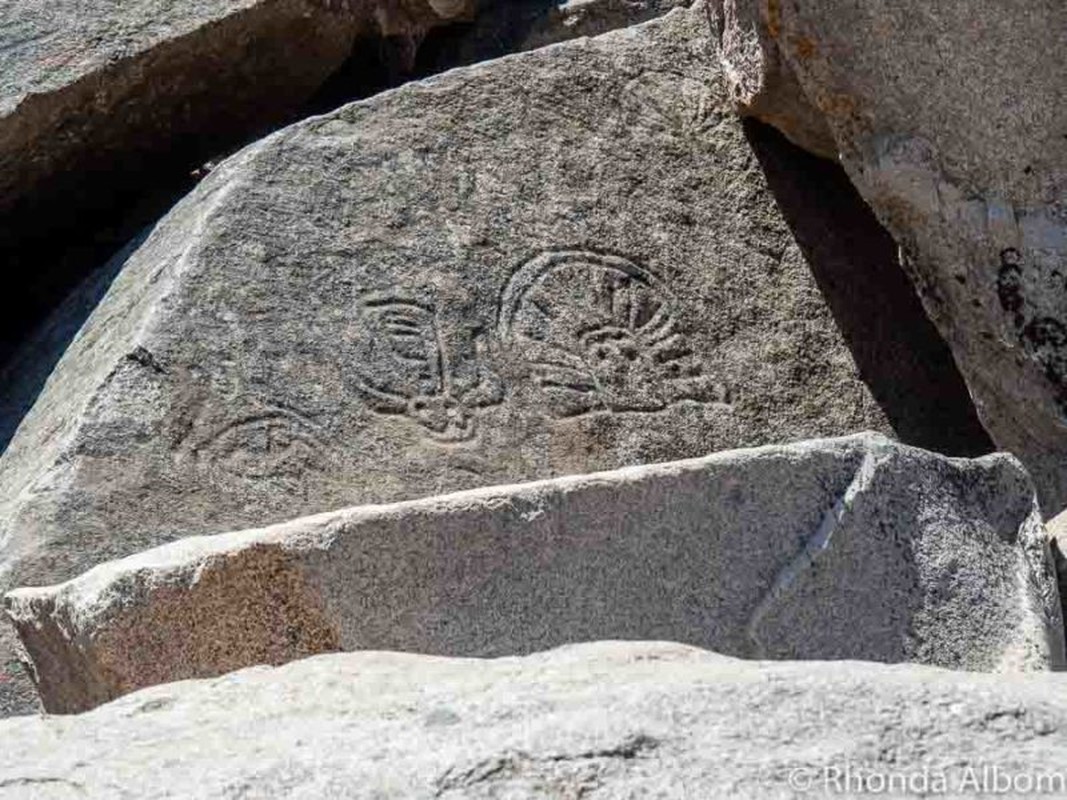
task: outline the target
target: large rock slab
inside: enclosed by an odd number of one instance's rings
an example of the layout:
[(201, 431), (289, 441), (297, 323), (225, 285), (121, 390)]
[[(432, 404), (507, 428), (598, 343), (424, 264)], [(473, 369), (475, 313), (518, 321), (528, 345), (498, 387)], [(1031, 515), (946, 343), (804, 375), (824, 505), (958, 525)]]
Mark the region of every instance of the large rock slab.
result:
[(703, 10), (678, 11), (642, 26), (492, 62), (398, 89), (284, 130), (224, 162), (163, 220), (129, 260), (58, 366), (0, 461), (0, 586), (63, 581), (96, 564), (183, 536), (262, 525), (333, 508), (698, 455), (726, 448), (890, 427), (862, 381), (725, 99)]
[(28, 718), (1, 722), (0, 798), (201, 798), (264, 797), (491, 798), (510, 797), (725, 797), (764, 800), (810, 796), (929, 796), (959, 798), (986, 796), (1063, 796), (1067, 791), (1067, 677), (1061, 674), (997, 676), (954, 673), (927, 667), (855, 663), (750, 663), (674, 644), (603, 642), (524, 657), (484, 661), (380, 653), (319, 656), (279, 668), (258, 667), (214, 680), (180, 683), (148, 689), (77, 717)]
[(789, 87), (789, 75), (828, 126), (850, 177), (904, 250), (906, 264), (930, 314), (953, 349), (984, 422), (999, 447), (1019, 455), (1035, 477), (1046, 513), (1052, 515), (1067, 505), (1067, 253), (1067, 19), (1067, 6), (1057, 0), (1028, 0), (1021, 4), (966, 0), (932, 3), (891, 0), (846, 4), (825, 0), (797, 4), (765, 0), (724, 0), (724, 55), (740, 99), (803, 143), (809, 117), (762, 114), (761, 109), (803, 106)]
[(953, 460), (868, 435), (726, 453), (699, 459), (335, 512), (260, 530), (185, 540), (99, 567), (65, 585), (12, 592), (4, 603), (33, 661), (44, 706), (57, 713), (83, 710), (145, 685), (223, 673), (258, 663), (278, 663), (329, 650), (390, 649), (448, 655), (507, 655), (602, 638), (674, 640), (748, 657), (910, 661), (971, 670), (1045, 669), (1063, 664), (1063, 628), (1051, 557), (1028, 477), (1009, 455)]
[[(11, 296), (8, 314), (0, 297), (0, 454), (5, 448), (74, 334), (81, 327), (113, 276), (112, 261), (121, 265), (130, 255), (125, 251), (142, 227), (153, 225), (224, 154), (236, 149), (228, 131), (245, 143), (249, 133), (296, 115), (305, 117), (375, 93), (400, 82), (511, 53), (637, 24), (667, 13), (672, 8), (691, 5), (692, 0), (579, 0), (546, 6), (544, 0), (482, 0), (448, 0), (432, 5), (378, 1), (357, 6), (325, 5), (318, 13), (331, 21), (330, 37), (352, 50), (343, 66), (337, 61), (346, 51), (341, 46), (321, 65), (310, 53), (291, 54), (268, 65), (255, 62), (260, 70), (273, 69), (296, 85), (244, 100), (241, 92), (219, 77), (200, 89), (227, 93), (224, 103), (208, 96), (185, 104), (201, 111), (196, 137), (166, 132), (130, 134), (121, 151), (98, 144), (85, 155), (103, 152), (121, 163), (122, 178), (150, 184), (149, 200), (142, 198), (133, 209), (108, 211), (104, 219), (86, 220), (71, 203), (70, 190), (62, 194), (62, 215), (38, 209), (34, 216), (48, 226), (59, 226), (64, 216), (77, 219), (80, 234), (90, 229), (91, 247), (79, 239), (79, 233), (50, 229), (46, 236), (60, 253), (43, 252), (37, 243), (27, 246), (29, 262), (35, 266), (29, 285)], [(64, 32), (71, 45), (91, 40), (97, 56), (118, 59), (133, 45), (120, 35), (119, 10), (113, 7), (79, 22), (80, 27)], [(79, 167), (70, 164), (62, 174), (79, 190), (91, 183), (96, 207), (102, 190), (121, 182), (98, 163), (93, 181), (84, 180)], [(15, 48), (6, 54), (13, 73), (31, 81), (56, 77), (26, 73), (26, 49)], [(176, 100), (152, 95), (162, 90), (137, 84), (128, 90), (151, 96), (156, 108)], [(255, 64), (235, 46), (223, 49), (246, 73)], [(319, 67), (318, 73), (303, 75), (286, 65), (293, 58)], [(152, 79), (172, 92), (182, 92), (184, 83), (156, 76)], [(0, 239), (6, 231), (24, 240), (25, 226), (0, 224)], [(152, 157), (150, 165), (141, 164), (144, 149), (170, 152), (169, 158)], [(0, 243), (0, 260), (18, 271), (20, 259), (5, 252)], [(159, 164), (177, 161), (182, 168), (179, 181)], [(127, 124), (120, 114), (97, 120), (115, 126)], [(258, 15), (283, 8), (278, 4), (256, 6)], [(135, 17), (143, 10), (134, 3), (123, 12)], [(270, 83), (261, 77), (247, 92)], [(262, 49), (266, 33), (254, 37)], [(196, 144), (196, 152), (186, 152), (184, 144)], [(254, 24), (236, 12), (248, 28)], [(41, 24), (57, 24), (49, 15)]]

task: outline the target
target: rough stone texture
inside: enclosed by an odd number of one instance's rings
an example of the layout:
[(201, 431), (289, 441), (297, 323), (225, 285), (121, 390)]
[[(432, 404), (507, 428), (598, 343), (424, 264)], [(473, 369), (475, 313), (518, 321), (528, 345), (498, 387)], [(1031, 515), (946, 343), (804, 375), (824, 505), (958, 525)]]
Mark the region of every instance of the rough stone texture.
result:
[(1061, 603), (1061, 613), (1067, 612), (1067, 554), (1067, 512), (1064, 512), (1046, 523), (1047, 532), (1049, 537), (1051, 550), (1056, 570), (1058, 587)]
[(901, 441), (946, 455), (974, 457), (994, 452), (996, 448), (983, 427), (948, 346), (926, 314), (915, 289), (900, 263), (899, 248), (860, 196), (840, 165), (802, 150), (770, 126), (748, 118), (744, 125), (747, 137), (779, 207), (854, 358), (862, 380), (868, 386)]
[(477, 486), (706, 454), (724, 448), (890, 427), (862, 381), (787, 226), (776, 209), (715, 71), (704, 10), (678, 11), (642, 26), (516, 56), (401, 88), (284, 130), (224, 162), (163, 220), (131, 258), (56, 369), (0, 461), (0, 587), (65, 581), (97, 563), (187, 535), (239, 529), (354, 504), (404, 499)]
[[(1067, 505), (1067, 134), (1067, 5), (1057, 0), (1029, 0), (1017, 5), (989, 0), (950, 0), (933, 4), (882, 0), (848, 4), (819, 0), (797, 4), (775, 0), (737, 0), (748, 19), (759, 18), (804, 91), (827, 122), (852, 180), (902, 247), (906, 264), (930, 314), (945, 335), (969, 384), (983, 420), (999, 447), (1018, 454), (1033, 474), (1046, 512), (1053, 515)], [(762, 61), (733, 61), (736, 83), (761, 82)]]
[(38, 713), (43, 709), (37, 692), (31, 677), (28, 673), (28, 660), (13, 628), (7, 624), (0, 624), (0, 718), (24, 714)]
[(79, 711), (150, 684), (215, 675), (258, 663), (279, 663), (326, 650), (385, 649), (448, 655), (494, 656), (523, 653), (576, 641), (651, 638), (679, 641), (738, 656), (909, 661), (973, 670), (1043, 669), (1063, 664), (1063, 629), (1052, 561), (1031, 486), (1018, 461), (1002, 454), (975, 460), (949, 459), (868, 435), (724, 453), (700, 459), (334, 512), (256, 531), (188, 539), (99, 567), (65, 585), (11, 592), (4, 603), (35, 665), (42, 699), (51, 712)]
[[(739, 112), (775, 126), (797, 145), (825, 158), (837, 159), (837, 145), (822, 113), (812, 105), (802, 90), (792, 69), (779, 52), (776, 37), (780, 34), (777, 23), (768, 20), (769, 9), (759, 0), (717, 0), (715, 21), (720, 37), (720, 62)], [(773, 8), (777, 8), (777, 2), (767, 2)]]
[(612, 30), (641, 23), (663, 15), (675, 8), (686, 8), (694, 5), (694, 0), (481, 0), (478, 13), (470, 24), (459, 24), (435, 33), (418, 55), (423, 71), (436, 71), (443, 67), (474, 63), (585, 36), (597, 36)]
[(374, 39), (373, 50), (384, 37), (417, 42), (430, 27), (469, 9), (437, 2), (437, 11), (425, 0), (52, 0), (0, 0), (0, 262), (23, 275), (25, 288), (0, 301), (0, 361), (9, 355), (13, 340), (19, 339), (86, 274), (70, 274), (80, 263), (78, 255), (53, 246), (58, 238), (74, 251), (92, 246), (79, 238), (82, 225), (91, 224), (103, 230), (115, 223), (111, 209), (137, 205), (140, 196), (207, 159), (289, 119), (359, 47)]
[(744, 798), (770, 800), (804, 797), (1063, 797), (1067, 790), (1067, 677), (1061, 674), (995, 676), (953, 673), (928, 667), (847, 662), (749, 663), (674, 644), (601, 642), (518, 658), (478, 661), (388, 653), (324, 655), (278, 668), (258, 667), (213, 680), (180, 683), (148, 689), (81, 716), (30, 718), (0, 722), (6, 748), (0, 764), (0, 798), (266, 798)]

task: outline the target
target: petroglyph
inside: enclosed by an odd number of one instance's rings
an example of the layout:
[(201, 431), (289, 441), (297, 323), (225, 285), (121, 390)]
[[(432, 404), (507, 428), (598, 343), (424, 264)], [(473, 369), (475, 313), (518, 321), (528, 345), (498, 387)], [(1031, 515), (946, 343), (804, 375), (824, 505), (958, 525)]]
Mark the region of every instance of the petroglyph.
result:
[(307, 471), (318, 467), (325, 447), (319, 426), (308, 417), (290, 409), (280, 408), (265, 408), (250, 412), (222, 426), (193, 450), (197, 455), (233, 475), (254, 479), (271, 478), (297, 478)]
[(645, 73), (641, 77), (630, 80), (622, 100), (638, 118), (643, 126), (679, 138), (696, 138), (710, 131), (721, 122), (722, 116), (716, 109), (715, 99), (706, 82), (685, 78), (669, 73)]
[(444, 443), (455, 443), (474, 439), (477, 429), (477, 415), (480, 410), (504, 402), (503, 384), (487, 363), (485, 337), (477, 337), (474, 342), (476, 366), (473, 379), (457, 376), (443, 333), (435, 305), (408, 297), (386, 294), (370, 294), (362, 299), (359, 312), (355, 387), (374, 411), (383, 414), (403, 415), (419, 425), (432, 440)]
[(581, 250), (544, 252), (519, 268), (502, 295), (498, 333), (508, 354), (527, 363), (531, 379), (538, 385), (553, 416), (574, 417), (596, 411), (623, 412), (656, 412), (682, 401), (707, 402), (722, 399), (722, 392), (706, 374), (702, 359), (695, 353), (683, 325), (677, 320), (677, 303), (653, 272), (619, 256)]

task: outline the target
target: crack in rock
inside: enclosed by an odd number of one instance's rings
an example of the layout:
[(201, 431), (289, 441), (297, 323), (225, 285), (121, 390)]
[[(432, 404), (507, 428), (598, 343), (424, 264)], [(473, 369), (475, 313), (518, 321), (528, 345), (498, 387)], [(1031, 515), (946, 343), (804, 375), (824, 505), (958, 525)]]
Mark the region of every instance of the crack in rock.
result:
[(820, 523), (812, 534), (808, 536), (798, 554), (779, 572), (770, 588), (759, 600), (746, 626), (746, 634), (752, 645), (754, 658), (766, 658), (766, 648), (757, 631), (763, 621), (803, 574), (807, 573), (830, 546), (835, 532), (851, 509), (857, 497), (868, 489), (880, 460), (879, 455), (876, 451), (867, 453), (845, 491), (824, 514)]

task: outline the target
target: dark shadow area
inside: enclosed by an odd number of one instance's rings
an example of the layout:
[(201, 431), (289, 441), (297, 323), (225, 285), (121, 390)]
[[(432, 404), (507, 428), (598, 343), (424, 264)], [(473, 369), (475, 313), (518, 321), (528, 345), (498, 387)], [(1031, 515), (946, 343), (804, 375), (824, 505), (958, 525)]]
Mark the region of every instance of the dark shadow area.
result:
[(16, 349), (6, 365), (0, 371), (0, 454), (6, 448), (22, 419), (29, 411), (52, 371), (81, 327), (110, 287), (126, 259), (147, 237), (149, 230), (145, 230), (133, 239), (118, 253), (76, 287)]
[(912, 285), (899, 263), (896, 245), (852, 185), (842, 167), (796, 147), (770, 126), (746, 119), (745, 131), (779, 206), (807, 260), (864, 380), (902, 442), (952, 456), (977, 456), (996, 450), (981, 423), (948, 347), (926, 315)]
[(473, 22), (455, 24), (432, 31), (418, 50), (413, 71), (416, 76), (425, 77), (455, 67), (497, 58), (539, 44), (530, 41), (539, 27), (544, 25), (560, 4), (559, 0), (512, 0), (488, 5)]
[[(24, 203), (3, 216), (0, 231), (0, 259), (5, 273), (16, 285), (0, 303), (0, 363), (8, 362), (17, 348), (84, 278), (100, 267), (144, 226), (151, 223), (194, 186), (193, 167), (202, 162), (203, 152), (210, 152), (206, 142), (204, 149), (178, 147), (165, 158), (154, 158), (150, 163), (134, 158), (111, 169), (99, 168), (76, 177), (84, 185), (59, 187), (45, 202)], [(67, 217), (64, 206), (74, 212)]]
[(405, 37), (364, 37), (356, 40), (350, 57), (332, 74), (327, 78), (297, 115), (298, 119), (329, 112), (345, 104), (371, 96), (404, 83), (413, 77), (416, 43)]
[(1049, 543), (1055, 567), (1062, 618), (1067, 622), (1067, 559), (1061, 549), (1059, 540), (1055, 534), (1054, 525), (1048, 524), (1049, 532), (1053, 534), (1049, 539)]
[(418, 49), (412, 73), (417, 77), (424, 77), (455, 67), (480, 62), (577, 38), (597, 36), (612, 30), (639, 24), (663, 15), (675, 8), (691, 6), (692, 0), (599, 0), (595, 3), (565, 2), (561, 0), (483, 0), (481, 9), (476, 19), (468, 23), (458, 23), (432, 30)]

